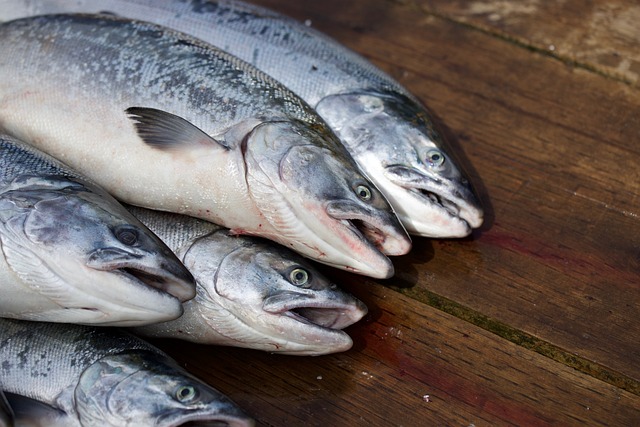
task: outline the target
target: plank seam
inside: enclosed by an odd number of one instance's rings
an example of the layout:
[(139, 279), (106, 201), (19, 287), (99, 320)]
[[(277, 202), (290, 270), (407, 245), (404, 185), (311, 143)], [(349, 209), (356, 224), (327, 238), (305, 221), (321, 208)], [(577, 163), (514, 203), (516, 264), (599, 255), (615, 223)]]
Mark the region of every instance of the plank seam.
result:
[(460, 20), (439, 12), (425, 5), (420, 4), (416, 1), (404, 0), (386, 0), (394, 3), (412, 7), (426, 15), (452, 23), (463, 27), (467, 29), (491, 36), (538, 54), (557, 60), (571, 67), (581, 69), (603, 77), (609, 79), (619, 82), (634, 88), (638, 88), (640, 82), (636, 82), (619, 74), (610, 72), (595, 65), (565, 56), (559, 54), (553, 50), (536, 45), (522, 38), (517, 37), (489, 26), (485, 26), (471, 23)]
[(521, 347), (535, 352), (557, 362), (604, 382), (636, 395), (640, 396), (640, 382), (600, 364), (587, 359), (525, 332), (515, 328), (447, 298), (436, 294), (425, 289), (416, 290), (388, 285), (387, 287), (393, 290), (471, 324), (481, 328)]

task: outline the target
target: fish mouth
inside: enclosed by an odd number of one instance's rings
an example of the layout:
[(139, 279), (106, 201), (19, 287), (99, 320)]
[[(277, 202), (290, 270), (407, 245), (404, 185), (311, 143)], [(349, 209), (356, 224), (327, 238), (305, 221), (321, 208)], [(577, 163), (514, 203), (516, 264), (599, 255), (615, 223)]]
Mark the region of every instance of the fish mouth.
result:
[(255, 424), (254, 420), (247, 418), (236, 418), (229, 416), (217, 416), (213, 417), (209, 416), (194, 416), (189, 418), (185, 421), (169, 424), (168, 427), (253, 427)]
[(281, 294), (274, 298), (267, 298), (263, 305), (263, 310), (271, 314), (283, 316), (310, 327), (325, 331), (332, 332), (339, 331), (355, 323), (364, 317), (368, 311), (366, 305), (357, 299), (350, 303), (344, 303), (329, 301), (318, 301), (317, 298), (309, 297), (296, 293), (290, 293), (292, 298), (287, 298), (288, 301), (284, 302)]
[[(390, 165), (385, 168), (385, 174), (390, 182), (406, 190), (416, 198), (425, 203), (430, 207), (436, 209), (442, 216), (457, 220), (464, 223), (466, 229), (464, 235), (468, 235), (472, 228), (477, 228), (483, 223), (483, 213), (479, 203), (466, 181), (458, 181), (429, 176), (418, 169), (401, 165)], [(433, 236), (437, 238), (446, 236)]]
[(195, 296), (195, 292), (192, 292), (190, 288), (183, 286), (182, 283), (176, 283), (175, 276), (170, 275), (163, 269), (143, 269), (139, 267), (124, 266), (110, 271), (120, 275), (149, 288), (171, 295), (182, 302), (189, 300)]
[[(246, 415), (239, 409), (235, 408), (233, 404), (224, 397), (225, 401), (219, 404), (223, 407), (218, 409), (219, 413), (210, 413), (179, 411), (178, 413), (168, 414), (159, 418), (155, 424), (170, 427), (254, 427), (255, 421)], [(177, 419), (172, 422), (171, 418)]]
[(365, 242), (371, 245), (384, 254), (392, 256), (407, 254), (411, 247), (411, 242), (407, 235), (403, 227), (398, 220), (386, 218), (370, 213), (351, 201), (344, 200), (329, 202), (326, 207), (326, 211), (329, 216), (337, 220), (347, 228), (352, 234), (356, 235), (361, 242)]
[[(143, 256), (128, 254), (116, 249), (99, 249), (91, 254), (87, 263), (88, 267), (118, 275), (127, 281), (151, 290), (170, 295), (182, 302), (192, 299), (195, 295), (195, 279), (184, 266), (176, 266), (163, 262), (158, 266), (146, 264)], [(122, 259), (125, 254), (127, 259)]]
[(458, 206), (452, 201), (444, 198), (440, 195), (436, 193), (425, 188), (418, 188), (404, 187), (418, 197), (423, 199), (427, 199), (429, 203), (437, 207), (452, 217), (456, 217), (468, 223), (465, 219), (460, 217), (460, 210)]

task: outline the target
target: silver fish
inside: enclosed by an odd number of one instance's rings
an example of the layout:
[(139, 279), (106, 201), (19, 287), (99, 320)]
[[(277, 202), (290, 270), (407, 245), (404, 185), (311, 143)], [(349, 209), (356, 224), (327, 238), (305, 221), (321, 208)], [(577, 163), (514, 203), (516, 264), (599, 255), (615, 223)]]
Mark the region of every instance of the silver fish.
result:
[(151, 345), (121, 330), (74, 325), (20, 321), (0, 318), (0, 364), (1, 368), (0, 389), (44, 403), (59, 411), (67, 426), (146, 426), (211, 425), (215, 422), (236, 427), (252, 426), (254, 422), (230, 400), (218, 391), (189, 374), (165, 354)]
[(174, 319), (182, 313), (181, 302), (195, 297), (195, 283), (192, 276), (171, 250), (107, 193), (49, 156), (11, 137), (0, 135), (0, 286), (2, 294), (0, 301), (0, 316), (33, 320), (110, 325), (134, 326)]
[(206, 344), (226, 345), (264, 350), (275, 353), (297, 355), (319, 355), (345, 351), (352, 347), (352, 339), (342, 329), (360, 320), (368, 311), (364, 304), (332, 283), (307, 261), (291, 251), (262, 239), (240, 236), (230, 236), (227, 230), (208, 222), (185, 216), (132, 207), (128, 207), (133, 214), (165, 242), (178, 256), (196, 278), (197, 294), (195, 298), (184, 303), (184, 314), (176, 320), (136, 328), (135, 332), (146, 336), (176, 338)]
[(229, 227), (235, 233), (268, 237), (304, 255), (333, 266), (376, 277), (390, 277), (394, 268), (386, 255), (404, 255), (411, 247), (410, 239), (384, 196), (360, 171), (350, 155), (312, 109), (282, 85), (242, 61), (200, 41), (159, 26), (109, 17), (54, 15), (14, 21), (0, 25), (0, 127), (32, 143), (90, 177), (121, 200), (140, 206), (189, 214)]
[(483, 211), (467, 179), (455, 163), (453, 151), (440, 133), (434, 128), (430, 115), (420, 102), (396, 81), (363, 58), (326, 36), (304, 24), (264, 8), (238, 1), (186, 0), (109, 0), (98, 2), (87, 0), (47, 0), (36, 2), (26, 2), (19, 0), (6, 0), (0, 16), (7, 19), (40, 13), (81, 12), (104, 12), (157, 23), (192, 35), (216, 45), (249, 62), (283, 83), (315, 108), (346, 145), (356, 161), (389, 200), (408, 231), (412, 234), (430, 237), (463, 237), (482, 224)]

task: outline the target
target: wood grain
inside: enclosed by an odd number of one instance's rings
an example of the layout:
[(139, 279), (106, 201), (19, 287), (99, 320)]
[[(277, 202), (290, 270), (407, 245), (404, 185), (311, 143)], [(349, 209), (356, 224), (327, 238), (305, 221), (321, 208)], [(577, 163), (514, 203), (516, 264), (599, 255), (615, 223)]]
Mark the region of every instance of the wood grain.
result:
[(573, 0), (559, 2), (530, 0), (512, 2), (500, 0), (452, 1), (434, 0), (416, 0), (415, 3), (425, 11), (502, 36), (588, 69), (628, 82), (637, 87), (640, 82), (640, 61), (638, 23), (640, 19), (640, 5), (632, 0), (583, 1)]
[[(348, 2), (337, 1), (256, 0), (260, 4), (309, 22), (384, 68), (430, 107), (473, 177), (487, 209), (487, 224), (467, 240), (415, 240), (411, 254), (394, 260), (397, 276), (385, 281), (375, 281), (336, 271), (326, 272), (371, 307), (367, 319), (349, 329), (356, 346), (346, 353), (315, 358), (299, 358), (165, 341), (158, 343), (190, 370), (231, 396), (263, 425), (459, 425), (463, 426), (500, 425), (637, 425), (640, 420), (640, 327), (637, 321), (640, 314), (640, 226), (638, 205), (640, 189), (640, 92), (622, 79), (611, 78), (593, 67), (576, 64), (535, 47), (536, 40), (520, 41), (540, 22), (552, 27), (557, 52), (592, 61), (575, 45), (561, 43), (562, 27), (551, 22), (560, 16), (578, 31), (590, 28), (589, 12), (608, 5), (593, 1), (586, 10), (575, 10), (576, 2), (563, 2), (563, 8), (524, 1), (520, 6), (539, 5), (526, 16), (517, 11), (496, 20), (491, 13), (464, 15), (465, 2), (360, 0)], [(595, 35), (602, 52), (619, 47), (612, 40)], [(503, 33), (480, 28), (480, 18), (501, 24)], [(474, 2), (476, 9), (490, 2)]]
[(434, 241), (416, 239), (413, 253), (396, 261), (397, 276), (385, 284), (405, 289), (406, 294), (419, 299), (423, 289), (439, 294), (483, 314), (635, 379), (640, 380), (639, 319), (640, 225), (638, 218), (638, 196), (640, 184), (640, 120), (640, 93), (623, 83), (583, 70), (488, 34), (422, 12), (411, 4), (384, 2), (351, 2), (347, 7), (338, 1), (300, 2), (260, 1), (300, 19), (309, 19), (320, 29), (364, 55), (396, 77), (434, 110), (472, 166), (489, 211), (487, 225), (471, 239), (460, 241)]
[(640, 417), (640, 397), (616, 388), (501, 339), (479, 328), (376, 284), (357, 289), (372, 311), (364, 321), (349, 330), (356, 340), (355, 349), (345, 353), (313, 358), (271, 355), (254, 351), (161, 342), (172, 355), (198, 376), (205, 378), (257, 418), (261, 425), (365, 426), (372, 425), (423, 426), (427, 425), (492, 426), (506, 425), (531, 426), (562, 425), (633, 425)]

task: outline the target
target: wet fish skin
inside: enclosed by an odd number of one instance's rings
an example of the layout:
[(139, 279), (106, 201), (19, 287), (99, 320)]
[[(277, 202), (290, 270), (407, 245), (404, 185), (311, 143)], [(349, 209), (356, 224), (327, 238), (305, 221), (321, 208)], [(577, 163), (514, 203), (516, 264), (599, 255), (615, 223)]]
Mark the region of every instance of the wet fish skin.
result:
[(210, 425), (214, 422), (226, 423), (231, 426), (244, 427), (253, 425), (253, 421), (224, 395), (186, 372), (164, 353), (147, 343), (121, 330), (83, 326), (0, 319), (0, 359), (3, 369), (0, 385), (4, 391), (36, 400), (63, 412), (67, 426), (174, 426), (189, 422), (193, 425)]
[[(392, 256), (407, 253), (411, 241), (386, 199), (359, 169), (351, 157), (314, 111), (286, 88), (249, 65), (190, 37), (150, 24), (103, 17), (55, 15), (14, 21), (0, 25), (0, 117), (0, 125), (92, 178), (119, 199), (140, 206), (185, 213), (225, 225), (237, 233), (265, 236), (323, 263), (374, 277), (388, 277), (393, 274), (393, 265), (381, 252)], [(280, 176), (278, 164), (295, 171), (290, 176)], [(331, 201), (338, 201), (346, 209), (325, 210)], [(74, 144), (70, 141), (101, 141), (97, 144)], [(119, 162), (110, 161), (119, 154)]]
[(225, 345), (250, 348), (281, 354), (298, 355), (321, 355), (349, 350), (353, 341), (342, 329), (360, 320), (367, 312), (366, 306), (356, 298), (340, 289), (323, 276), (314, 266), (292, 251), (263, 239), (244, 236), (231, 236), (228, 230), (208, 222), (181, 215), (128, 206), (129, 210), (167, 244), (189, 268), (197, 282), (197, 297), (184, 303), (184, 314), (176, 320), (135, 328), (136, 333), (145, 336), (182, 339), (202, 344)]
[(326, 36), (304, 24), (264, 8), (235, 0), (110, 0), (100, 3), (84, 0), (48, 0), (35, 4), (15, 4), (17, 0), (6, 0), (4, 15), (8, 18), (46, 12), (103, 12), (154, 22), (185, 32), (212, 43), (251, 63), (283, 83), (315, 108), (342, 140), (358, 163), (390, 201), (410, 234), (432, 237), (464, 237), (483, 223), (482, 208), (468, 180), (457, 165), (454, 151), (434, 126), (430, 114), (421, 103), (396, 81), (363, 58)]
[(192, 276), (171, 250), (105, 191), (56, 160), (10, 136), (0, 134), (0, 242), (2, 249), (0, 256), (1, 316), (35, 320), (92, 324), (133, 326), (173, 319), (183, 313), (180, 302), (195, 297), (195, 283)]

